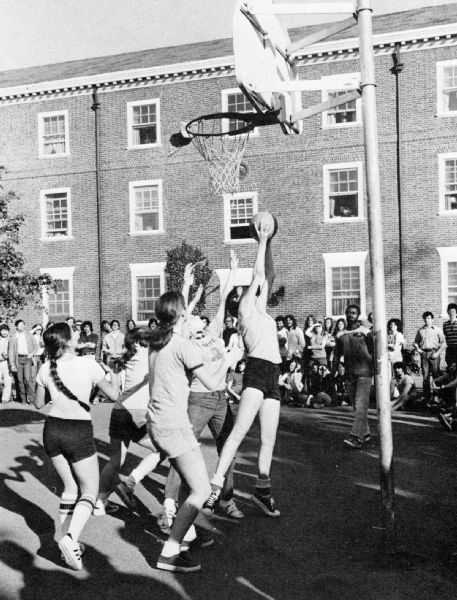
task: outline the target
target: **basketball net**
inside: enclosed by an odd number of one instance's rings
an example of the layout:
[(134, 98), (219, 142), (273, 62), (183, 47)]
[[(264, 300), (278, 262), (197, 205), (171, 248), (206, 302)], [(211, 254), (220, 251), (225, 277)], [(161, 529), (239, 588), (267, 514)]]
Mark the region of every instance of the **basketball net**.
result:
[(237, 135), (222, 134), (209, 137), (196, 135), (192, 137), (192, 141), (195, 147), (208, 165), (210, 183), (213, 194), (232, 194), (240, 191), (240, 167), (249, 137), (249, 133)]

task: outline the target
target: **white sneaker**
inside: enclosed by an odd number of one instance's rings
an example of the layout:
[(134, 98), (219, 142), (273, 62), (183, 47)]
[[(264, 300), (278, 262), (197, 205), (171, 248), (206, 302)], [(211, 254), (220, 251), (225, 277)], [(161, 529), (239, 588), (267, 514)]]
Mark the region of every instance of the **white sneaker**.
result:
[(73, 540), (69, 535), (65, 535), (59, 542), (58, 545), (66, 564), (75, 570), (82, 570), (83, 567), (81, 557), (81, 545)]
[(244, 515), (240, 509), (237, 506), (233, 498), (227, 501), (221, 500), (220, 505), (228, 517), (235, 519), (240, 519), (244, 518)]

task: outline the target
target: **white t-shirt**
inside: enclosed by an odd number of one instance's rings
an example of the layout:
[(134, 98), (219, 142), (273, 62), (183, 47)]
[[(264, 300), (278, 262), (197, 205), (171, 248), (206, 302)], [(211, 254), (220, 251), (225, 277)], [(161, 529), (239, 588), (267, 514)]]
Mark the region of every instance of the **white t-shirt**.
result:
[(178, 429), (191, 427), (187, 411), (188, 406), (189, 384), (188, 376), (195, 369), (203, 365), (203, 360), (196, 346), (189, 340), (182, 337), (174, 332), (172, 339), (163, 349), (156, 353), (152, 353), (150, 357), (150, 384), (151, 390), (148, 411), (148, 418), (153, 426), (163, 429)]
[[(145, 379), (149, 374), (149, 348), (139, 347), (136, 353), (129, 359), (125, 365), (124, 376), (124, 384), (123, 393), (115, 403), (112, 409), (119, 409), (123, 408), (123, 401), (130, 390), (145, 381)], [(144, 406), (145, 412), (147, 407), (149, 399), (149, 388), (146, 383), (144, 391), (144, 398), (146, 398)]]
[[(221, 338), (213, 338), (210, 336), (206, 336), (200, 340), (192, 340), (201, 356), (204, 362), (205, 371), (212, 375), (214, 375), (220, 368), (225, 356), (226, 351), (223, 339)], [(208, 389), (197, 377), (193, 376), (190, 388), (191, 392), (206, 393), (210, 392)], [(226, 386), (225, 377), (226, 373), (224, 372), (221, 377), (221, 381), (217, 391), (224, 391)]]
[(275, 320), (266, 313), (261, 313), (254, 307), (249, 313), (240, 317), (240, 326), (243, 339), (249, 357), (259, 358), (270, 362), (274, 364), (278, 364), (282, 363), (277, 335), (277, 328)]
[[(75, 357), (72, 359), (57, 359), (57, 372), (64, 385), (82, 402), (89, 406), (89, 400), (93, 387), (105, 377), (105, 372), (99, 364), (90, 357)], [(73, 400), (57, 389), (50, 373), (50, 362), (46, 361), (39, 370), (36, 381), (38, 385), (48, 389), (53, 403), (48, 416), (65, 419), (71, 419), (90, 420), (90, 413), (80, 406), (77, 401)]]

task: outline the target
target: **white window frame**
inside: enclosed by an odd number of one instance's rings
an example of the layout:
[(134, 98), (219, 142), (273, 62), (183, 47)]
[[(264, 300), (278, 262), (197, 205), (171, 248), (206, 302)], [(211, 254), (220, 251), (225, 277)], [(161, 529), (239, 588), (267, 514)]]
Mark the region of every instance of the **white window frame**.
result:
[(457, 209), (453, 210), (445, 210), (445, 196), (446, 174), (445, 164), (447, 159), (455, 159), (457, 162), (457, 152), (452, 153), (446, 153), (438, 155), (439, 165), (439, 214), (449, 216), (457, 216)]
[(444, 318), (447, 314), (448, 296), (448, 263), (453, 262), (457, 262), (457, 246), (452, 247), (436, 247), (440, 257), (441, 285), (441, 314), (440, 316)]
[(147, 321), (139, 321), (138, 319), (137, 302), (138, 298), (136, 277), (160, 277), (160, 294), (164, 293), (165, 289), (165, 270), (166, 262), (156, 262), (154, 263), (134, 263), (129, 265), (131, 277), (132, 319), (138, 324), (147, 324)]
[[(73, 281), (75, 266), (69, 267), (58, 267), (40, 268), (40, 274), (48, 274), (54, 279), (69, 280), (69, 297), (70, 309), (69, 311), (70, 315), (74, 315), (74, 286)], [(43, 325), (46, 325), (49, 320), (48, 312), (49, 302), (49, 295), (46, 289), (43, 289), (42, 297), (43, 305), (45, 309), (43, 312)]]
[(457, 110), (452, 111), (448, 110), (446, 111), (443, 106), (444, 81), (444, 77), (443, 75), (445, 67), (450, 66), (457, 65), (457, 59), (452, 59), (444, 61), (437, 61), (436, 65), (437, 89), (437, 117), (452, 117), (457, 116)]
[[(159, 147), (161, 146), (161, 125), (160, 102), (159, 97), (145, 100), (128, 102), (127, 107), (128, 149), (149, 149)], [(157, 142), (150, 144), (134, 144), (133, 137), (133, 108), (140, 106), (147, 105), (150, 104), (156, 104), (156, 109), (157, 121), (156, 125), (157, 129)]]
[(231, 194), (223, 194), (224, 220), (224, 243), (229, 244), (238, 244), (255, 243), (255, 239), (251, 238), (232, 240), (230, 236), (230, 201), (233, 199), (252, 197), (253, 203), (253, 216), (258, 212), (258, 192), (238, 192)]
[[(329, 93), (333, 92), (342, 91), (349, 92), (357, 89), (357, 85), (352, 88), (347, 86), (348, 81), (355, 80), (360, 81), (361, 73), (350, 73), (346, 74), (341, 74), (330, 76), (320, 78), (326, 89), (322, 89), (322, 102), (325, 102), (329, 100)], [(322, 111), (322, 129), (326, 129), (359, 127), (363, 125), (362, 116), (362, 109), (361, 98), (356, 98), (356, 121), (345, 123), (337, 123), (329, 124), (327, 121), (328, 113), (331, 111)]]
[[(355, 162), (351, 162), (330, 164), (323, 165), (323, 182), (324, 204), (324, 222), (333, 224), (338, 223), (343, 223), (363, 221), (365, 217), (364, 214), (364, 196), (363, 192), (364, 188), (363, 173), (363, 164), (360, 160)], [(336, 217), (330, 218), (330, 203), (329, 199), (330, 193), (330, 171), (337, 170), (344, 170), (347, 169), (357, 169), (358, 187), (358, 216), (354, 217)]]
[[(70, 147), (69, 124), (69, 114), (68, 110), (58, 110), (60, 111), (42, 112), (38, 113), (38, 140), (39, 158), (50, 159), (70, 156)], [(54, 154), (44, 154), (44, 145), (43, 141), (44, 131), (44, 119), (48, 117), (57, 116), (61, 116), (62, 114), (65, 118), (65, 146), (66, 150), (64, 153)]]
[(346, 315), (332, 315), (332, 269), (340, 267), (359, 267), (360, 271), (360, 302), (361, 318), (366, 318), (366, 299), (365, 276), (365, 262), (369, 251), (362, 251), (358, 252), (322, 253), (325, 266), (325, 282), (326, 314), (334, 318), (344, 317)]
[[(232, 94), (243, 94), (239, 87), (227, 89), (222, 90), (222, 111), (225, 112), (229, 111), (228, 104), (228, 96)], [(260, 128), (256, 126), (249, 134), (250, 137), (256, 137), (260, 135)], [(226, 120), (222, 120), (222, 129), (225, 133), (228, 130)], [(252, 112), (255, 112), (254, 107), (252, 107)]]
[[(129, 234), (136, 236), (164, 234), (163, 209), (163, 183), (161, 179), (157, 179), (155, 180), (142, 180), (129, 182)], [(144, 187), (146, 186), (157, 186), (158, 190), (159, 221), (159, 226), (158, 230), (153, 230), (139, 231), (135, 229), (135, 189), (139, 187)]]
[[(50, 242), (69, 241), (73, 240), (72, 231), (71, 189), (69, 186), (64, 188), (53, 188), (42, 190), (40, 190), (40, 210), (41, 232), (40, 242)], [(55, 193), (66, 193), (67, 197), (68, 223), (68, 231), (66, 235), (52, 236), (46, 236), (47, 227), (46, 202), (47, 195)]]
[[(253, 268), (241, 268), (237, 270), (235, 280), (232, 287), (244, 286), (243, 287), (251, 285), (253, 274)], [(230, 269), (215, 269), (216, 275), (218, 276), (220, 284), (220, 297), (222, 297), (222, 293), (226, 284), (228, 277), (229, 277)]]

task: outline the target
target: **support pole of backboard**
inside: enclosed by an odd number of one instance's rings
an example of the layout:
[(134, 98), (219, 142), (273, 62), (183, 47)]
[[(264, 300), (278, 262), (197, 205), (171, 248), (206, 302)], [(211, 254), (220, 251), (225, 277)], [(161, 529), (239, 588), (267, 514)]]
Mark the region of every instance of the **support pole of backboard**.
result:
[(395, 543), (394, 481), (393, 476), (393, 448), (387, 349), (387, 336), (382, 224), (376, 101), (376, 92), (372, 26), (372, 13), (369, 0), (358, 0), (358, 18), (360, 42), (360, 54), (362, 93), (362, 104), (366, 165), (368, 201), (369, 244), (372, 281), (375, 359), (375, 383), (377, 403), (378, 427), (380, 438), (380, 476), (381, 498), (385, 521), (390, 543), (390, 550), (394, 551)]

